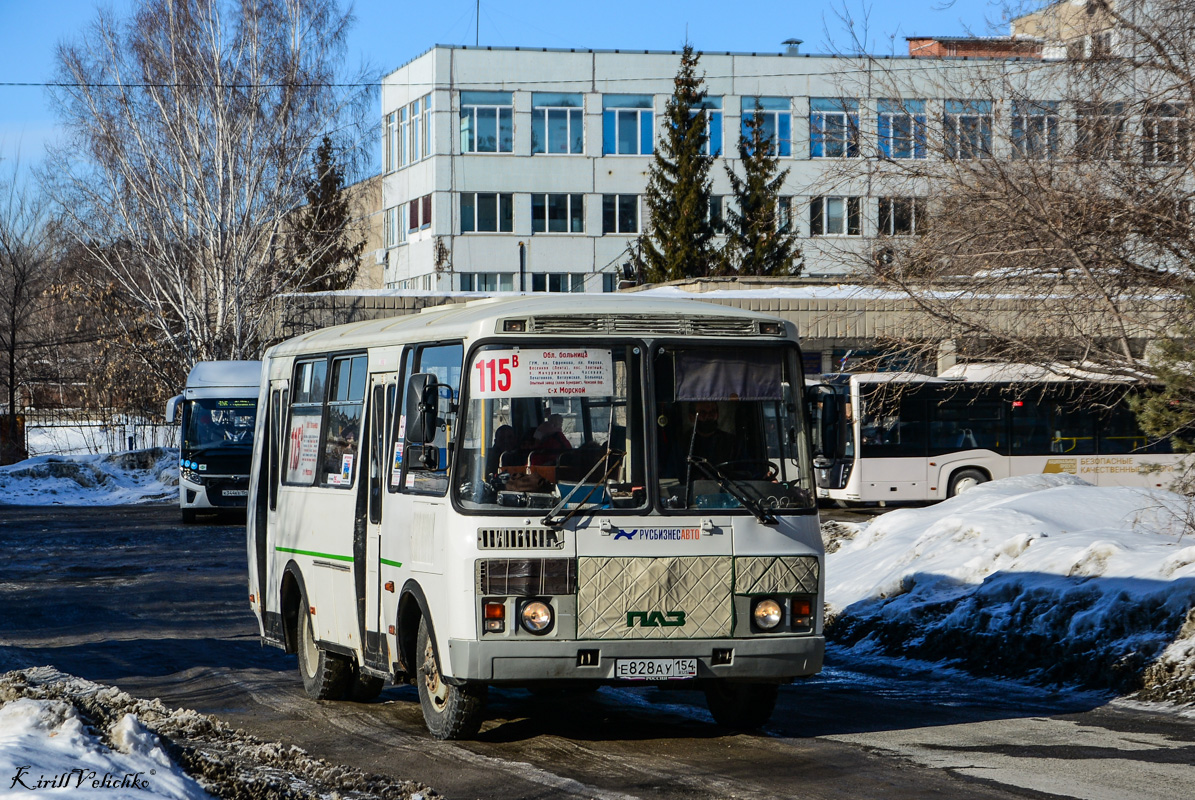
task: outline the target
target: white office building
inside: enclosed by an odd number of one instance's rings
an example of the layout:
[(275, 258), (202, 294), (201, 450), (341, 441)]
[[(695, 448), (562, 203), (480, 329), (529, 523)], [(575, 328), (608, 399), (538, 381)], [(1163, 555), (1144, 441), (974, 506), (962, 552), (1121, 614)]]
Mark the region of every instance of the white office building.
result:
[[(384, 77), (382, 87), (384, 248), (376, 252), (387, 288), (426, 291), (609, 291), (615, 289), (628, 246), (645, 224), (644, 190), (680, 53), (479, 48), (437, 46)], [(1018, 113), (1038, 115), (1032, 131), (1057, 129), (1059, 108), (1047, 102), (1024, 111), (1011, 100), (974, 99), (947, 88), (1020, 67), (1005, 59), (923, 58), (852, 59), (798, 54), (793, 47), (781, 54), (704, 53), (698, 67), (706, 76), (711, 147), (735, 164), (742, 117), (761, 107), (788, 175), (780, 207), (799, 233), (805, 276), (843, 276), (875, 249), (875, 236), (913, 234), (930, 187), (901, 177), (900, 161), (942, 157), (944, 149), (959, 158), (1008, 154)], [(731, 189), (720, 157), (712, 170), (715, 218)], [(943, 148), (926, 141), (940, 135), (956, 137)], [(1020, 63), (1040, 71), (1049, 66), (1031, 59)]]

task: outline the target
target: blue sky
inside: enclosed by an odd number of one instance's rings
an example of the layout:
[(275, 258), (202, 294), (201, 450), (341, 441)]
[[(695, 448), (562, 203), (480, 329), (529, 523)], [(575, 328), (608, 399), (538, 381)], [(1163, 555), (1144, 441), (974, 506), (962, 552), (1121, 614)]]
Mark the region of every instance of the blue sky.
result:
[[(481, 1), (480, 26), (476, 26), (476, 0), (436, 0), (427, 4), (394, 0), (357, 0), (349, 54), (353, 63), (363, 60), (386, 73), (436, 44), (508, 46), (677, 50), (687, 35), (700, 51), (780, 52), (783, 39), (803, 39), (803, 52), (824, 52), (848, 46), (849, 37), (839, 17), (844, 3), (819, 0), (753, 0), (749, 2), (609, 0), (587, 3), (534, 0)], [(100, 4), (93, 0), (0, 0), (0, 31), (4, 31), (4, 43), (0, 50), (0, 83), (42, 83), (53, 76), (55, 45), (81, 36)], [(877, 53), (907, 53), (904, 36), (978, 34), (1007, 31), (999, 4), (990, 0), (884, 0), (867, 5), (856, 0), (844, 0), (855, 20), (867, 19), (867, 50)], [(24, 166), (40, 160), (44, 143), (54, 138), (57, 125), (43, 88), (0, 85), (0, 158), (11, 159), (18, 153)], [(135, 5), (135, 0), (105, 0), (102, 4), (124, 14)], [(750, 16), (739, 16), (739, 9), (750, 10)]]

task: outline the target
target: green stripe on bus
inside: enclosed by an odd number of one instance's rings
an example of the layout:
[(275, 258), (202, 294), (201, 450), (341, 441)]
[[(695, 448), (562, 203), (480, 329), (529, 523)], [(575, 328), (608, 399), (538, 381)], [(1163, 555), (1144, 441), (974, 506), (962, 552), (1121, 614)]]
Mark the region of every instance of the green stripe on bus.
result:
[(323, 558), (334, 560), (351, 562), (354, 560), (352, 556), (347, 556), (288, 548), (276, 546), (276, 551), (301, 555)]
[(402, 567), (402, 563), (381, 558), (379, 560), (382, 564), (398, 568)]

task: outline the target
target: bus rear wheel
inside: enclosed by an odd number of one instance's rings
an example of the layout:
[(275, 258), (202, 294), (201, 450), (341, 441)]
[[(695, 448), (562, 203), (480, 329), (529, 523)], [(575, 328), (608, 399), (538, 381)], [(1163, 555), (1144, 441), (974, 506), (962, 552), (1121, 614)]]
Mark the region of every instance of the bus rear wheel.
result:
[(486, 695), (486, 686), (468, 685), (455, 686), (445, 683), (439, 667), (433, 641), (425, 619), (421, 619), (418, 628), (416, 648), (418, 663), (416, 680), (421, 706), (426, 726), (434, 738), (442, 740), (462, 739), (474, 736), (480, 728)]
[(298, 652), (299, 669), (306, 693), (315, 700), (338, 700), (343, 698), (349, 688), (349, 683), (352, 679), (352, 666), (346, 658), (319, 648), (316, 642), (309, 606), (304, 597), (304, 603), (299, 621)]
[(769, 683), (732, 683), (720, 680), (708, 682), (704, 688), (708, 707), (717, 724), (724, 727), (741, 730), (752, 730), (763, 726), (772, 715), (778, 696), (779, 684)]
[(989, 479), (986, 475), (978, 470), (972, 469), (964, 469), (954, 474), (951, 479), (948, 496), (952, 497), (974, 488), (979, 485), (988, 481)]

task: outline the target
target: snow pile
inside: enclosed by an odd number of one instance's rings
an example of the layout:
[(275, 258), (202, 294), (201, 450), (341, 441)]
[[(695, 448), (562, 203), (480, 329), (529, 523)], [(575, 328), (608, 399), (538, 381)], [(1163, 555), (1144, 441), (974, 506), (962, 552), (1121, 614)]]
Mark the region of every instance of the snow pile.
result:
[[(261, 741), (205, 715), (189, 710), (170, 710), (158, 701), (140, 700), (118, 690), (58, 672), (49, 666), (0, 674), (0, 774), (6, 781), (19, 773), (30, 788), (44, 779), (43, 789), (56, 796), (86, 796), (97, 789), (101, 797), (134, 800), (150, 797), (168, 797), (183, 800), (216, 797), (244, 800), (313, 800), (334, 797), (350, 800), (427, 800), (440, 796), (425, 785), (366, 773), (313, 758), (299, 748)], [(28, 788), (0, 786), (0, 798), (31, 796)], [(109, 775), (107, 789), (91, 780), (101, 781)]]
[(178, 450), (171, 448), (153, 448), (119, 453), (69, 456), (39, 456), (11, 465), (0, 467), (0, 505), (113, 505), (154, 502), (176, 498), (178, 489)]
[(1046, 683), (1065, 683), (1126, 692), (1144, 688), (1150, 698), (1195, 701), (1195, 537), (1190, 526), (1192, 509), (1189, 499), (1169, 492), (1115, 487), (1096, 487), (1070, 475), (1036, 475), (991, 482), (929, 508), (895, 510), (866, 525), (827, 523), (827, 637), (861, 652), (877, 649), (887, 654), (954, 663), (973, 672), (1023, 677)]
[(59, 699), (34, 699), (23, 697), (0, 706), (0, 774), (12, 781), (11, 787), (0, 786), (0, 796), (25, 796), (30, 790), (53, 789), (64, 795), (100, 789), (104, 797), (120, 800), (149, 797), (184, 798), (188, 800), (211, 797), (170, 760), (154, 734), (145, 731), (133, 714), (126, 714), (106, 733), (107, 744), (87, 727), (72, 704)]

